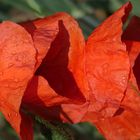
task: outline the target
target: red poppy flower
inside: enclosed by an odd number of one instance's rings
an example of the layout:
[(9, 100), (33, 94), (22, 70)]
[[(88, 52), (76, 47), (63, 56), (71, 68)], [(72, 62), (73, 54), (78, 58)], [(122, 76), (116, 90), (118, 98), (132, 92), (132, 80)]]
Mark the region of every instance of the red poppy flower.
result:
[(106, 138), (110, 140), (116, 140), (120, 139), (127, 140), (138, 140), (140, 137), (140, 126), (139, 122), (140, 116), (139, 111), (140, 113), (140, 89), (139, 91), (140, 79), (139, 71), (140, 65), (140, 55), (139, 57), (140, 49), (140, 40), (139, 36), (140, 30), (139, 31), (140, 22), (140, 18), (136, 17), (133, 17), (130, 22), (123, 35), (123, 40), (126, 44), (127, 46), (127, 50), (129, 57), (131, 65), (131, 71), (130, 71), (128, 83), (127, 88), (125, 92), (125, 95), (122, 101), (119, 109), (113, 117), (102, 120), (95, 123), (96, 125), (99, 129), (102, 134), (105, 135)]
[(107, 139), (112, 140), (122, 139), (124, 140), (140, 138), (139, 130), (140, 128), (139, 121), (139, 106), (140, 102), (139, 89), (140, 81), (138, 69), (139, 69), (139, 38), (137, 35), (139, 32), (139, 19), (135, 17), (130, 23), (125, 32), (122, 31), (122, 27), (131, 9), (131, 4), (128, 2), (106, 20), (98, 27), (93, 32), (89, 37), (86, 44), (83, 35), (77, 23), (72, 17), (65, 13), (59, 13), (43, 19), (17, 24), (7, 21), (0, 24), (1, 37), (0, 44), (0, 70), (1, 77), (0, 96), (0, 109), (16, 131), (18, 133), (22, 140), (33, 140), (32, 122), (31, 117), (25, 113), (28, 111), (39, 115), (46, 119), (57, 120), (64, 122), (70, 122), (74, 123), (87, 121), (95, 124), (99, 130)]
[[(90, 67), (86, 66), (85, 68), (89, 69), (91, 66), (92, 70), (87, 72), (87, 74), (94, 72), (93, 70), (97, 67), (96, 73), (90, 76), (91, 90), (93, 87), (93, 92), (94, 98), (91, 96), (88, 110), (79, 121), (87, 121), (93, 123), (104, 136), (109, 140), (116, 140), (120, 139), (127, 140), (138, 140), (140, 137), (140, 126), (139, 121), (140, 117), (139, 113), (140, 109), (140, 93), (139, 89), (140, 79), (139, 71), (140, 61), (140, 55), (139, 57), (140, 49), (139, 35), (140, 31), (139, 29), (140, 23), (140, 19), (137, 17), (133, 17), (124, 33), (122, 34), (121, 26), (122, 26), (121, 20), (124, 21), (124, 17), (126, 18), (127, 13), (131, 8), (131, 4), (126, 4), (120, 9), (110, 17), (96, 29), (88, 39), (86, 48), (88, 51), (88, 47), (92, 47), (87, 56), (91, 56), (88, 60)], [(69, 120), (77, 121), (76, 115), (78, 115), (82, 108), (74, 105), (73, 106), (63, 105), (63, 110), (70, 118)], [(109, 60), (109, 64), (102, 67), (102, 69), (98, 68), (103, 62)], [(115, 69), (118, 63), (119, 68)], [(106, 56), (111, 57), (106, 60)], [(96, 102), (98, 102), (98, 106), (96, 107)], [(92, 99), (97, 99), (95, 100), (92, 103)], [(101, 110), (97, 110), (99, 106)], [(110, 71), (110, 64), (112, 69)], [(97, 50), (98, 53), (96, 53), (96, 46)], [(93, 59), (94, 54), (96, 57)], [(98, 84), (95, 83), (99, 80)], [(92, 51), (94, 53), (90, 55)], [(118, 84), (119, 88), (116, 88)], [(93, 61), (90, 62), (91, 58)], [(97, 95), (95, 94), (98, 90)], [(95, 80), (92, 78), (95, 77)], [(99, 37), (99, 41), (97, 40)], [(104, 54), (102, 58), (102, 54)], [(98, 64), (95, 63), (98, 62)], [(103, 107), (100, 106), (103, 105)], [(75, 112), (72, 111), (75, 110)]]
[[(12, 126), (20, 136), (22, 140), (29, 140), (33, 139), (31, 118), (25, 114), (27, 106), (30, 105), (33, 107), (37, 105), (37, 110), (40, 110), (42, 106), (48, 107), (63, 103), (71, 103), (80, 104), (85, 102), (84, 89), (82, 85), (84, 82), (84, 78), (82, 81), (83, 72), (81, 64), (79, 62), (83, 53), (84, 39), (82, 35), (81, 31), (78, 26), (74, 19), (67, 14), (63, 13), (56, 14), (47, 18), (20, 24), (21, 25), (16, 24), (12, 22), (6, 21), (0, 24), (1, 38), (0, 44), (1, 48), (0, 62), (1, 84), (0, 88), (1, 92), (0, 97), (0, 109), (6, 118)], [(19, 108), (21, 104), (23, 95), (24, 95), (23, 103), (23, 107)], [(76, 40), (75, 36), (80, 36), (80, 39)], [(59, 42), (63, 42), (62, 46), (59, 45)], [(46, 68), (43, 71), (42, 68)], [(70, 50), (69, 48), (74, 48)], [(66, 31), (69, 30), (69, 33)], [(79, 51), (79, 53), (75, 52)], [(47, 71), (45, 70), (47, 67)], [(67, 28), (66, 30), (65, 25)]]

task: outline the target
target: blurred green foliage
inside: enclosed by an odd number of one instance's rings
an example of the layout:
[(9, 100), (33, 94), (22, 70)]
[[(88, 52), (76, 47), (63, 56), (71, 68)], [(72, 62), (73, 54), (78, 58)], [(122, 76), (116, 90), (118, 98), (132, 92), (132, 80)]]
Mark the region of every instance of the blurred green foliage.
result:
[[(24, 21), (47, 16), (56, 12), (64, 11), (69, 13), (75, 17), (78, 20), (81, 27), (86, 37), (91, 33), (94, 28), (108, 16), (117, 9), (123, 4), (129, 0), (1, 0), (0, 1), (0, 20), (8, 20), (6, 19), (12, 20), (18, 22)], [(140, 14), (140, 7), (139, 9), (140, 1), (138, 0), (130, 0), (133, 4), (134, 8), (132, 12), (133, 14), (138, 15)]]
[[(103, 138), (98, 132), (95, 127), (88, 123), (81, 123), (73, 125), (69, 124), (64, 124), (56, 122), (50, 123), (50, 122), (39, 119), (37, 119), (34, 123), (34, 140), (103, 140)], [(17, 140), (19, 139), (15, 132), (4, 118), (4, 117), (1, 113), (0, 115), (0, 140)]]
[[(7, 20), (11, 20), (16, 22), (20, 22), (30, 20), (47, 16), (53, 14), (57, 12), (64, 11), (69, 13), (76, 18), (80, 25), (84, 33), (85, 37), (86, 37), (92, 32), (94, 28), (110, 15), (123, 4), (129, 0), (0, 0), (0, 21)], [(72, 125), (68, 125), (67, 123), (67, 127), (71, 132), (74, 137), (75, 140), (103, 140), (102, 136), (101, 136), (93, 126), (87, 123), (79, 123), (81, 124)], [(1, 114), (0, 117), (0, 140), (18, 140), (17, 136), (13, 130), (10, 126), (4, 119), (4, 118)], [(62, 140), (59, 136), (55, 134), (56, 135), (53, 137), (48, 135), (51, 133), (51, 128), (46, 128), (45, 126), (45, 133), (41, 133), (42, 131), (42, 125), (38, 123), (36, 123), (35, 128), (35, 140), (54, 140), (56, 136), (57, 136), (56, 140)], [(139, 16), (140, 14), (140, 0), (130, 0), (132, 3), (134, 8), (133, 9), (132, 14), (135, 15)]]

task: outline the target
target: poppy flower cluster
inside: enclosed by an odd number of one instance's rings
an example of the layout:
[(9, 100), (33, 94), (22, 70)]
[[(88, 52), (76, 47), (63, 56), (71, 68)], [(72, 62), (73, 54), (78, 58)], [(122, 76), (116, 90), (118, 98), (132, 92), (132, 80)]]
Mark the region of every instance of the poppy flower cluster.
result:
[(107, 19), (93, 31), (85, 42), (82, 32), (76, 21), (69, 15), (65, 13), (59, 13), (45, 18), (18, 24), (9, 21), (5, 21), (0, 24), (0, 106), (0, 110), (4, 115), (7, 120), (15, 130), (22, 140), (33, 140), (32, 118), (28, 112), (41, 116), (43, 119), (70, 123), (89, 122), (96, 126), (100, 133), (108, 140), (136, 140), (140, 139), (140, 71), (139, 73), (140, 67), (140, 18), (135, 16), (130, 21), (126, 29), (123, 31), (123, 26), (132, 8), (131, 4), (129, 1)]

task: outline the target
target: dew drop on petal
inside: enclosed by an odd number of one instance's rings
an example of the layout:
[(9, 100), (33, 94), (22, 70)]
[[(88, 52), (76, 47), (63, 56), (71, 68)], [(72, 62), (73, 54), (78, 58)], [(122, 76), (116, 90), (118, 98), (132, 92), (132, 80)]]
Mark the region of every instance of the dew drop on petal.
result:
[(9, 87), (9, 84), (5, 84), (5, 87)]
[(104, 74), (108, 72), (109, 66), (109, 65), (110, 64), (106, 63), (102, 65), (102, 69)]
[(122, 76), (120, 84), (121, 86), (125, 86), (126, 82), (126, 77), (124, 76)]
[(9, 67), (13, 66), (13, 63), (9, 63), (8, 66)]
[(13, 80), (16, 82), (20, 81), (16, 78)]
[(16, 118), (18, 115), (18, 113), (15, 113)]
[(4, 75), (3, 74), (3, 72), (0, 72), (0, 76)]
[(12, 51), (11, 54), (14, 55), (18, 52), (15, 51)]
[(3, 105), (4, 103), (4, 101), (0, 101), (0, 105)]
[(11, 117), (11, 115), (12, 114), (8, 113), (8, 117)]

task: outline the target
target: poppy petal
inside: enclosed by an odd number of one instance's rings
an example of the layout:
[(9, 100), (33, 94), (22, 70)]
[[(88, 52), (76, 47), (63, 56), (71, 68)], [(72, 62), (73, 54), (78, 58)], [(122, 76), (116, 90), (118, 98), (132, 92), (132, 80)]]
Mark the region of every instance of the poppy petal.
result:
[(58, 94), (65, 97), (73, 99), (73, 101), (79, 102), (80, 103), (85, 101), (85, 98), (83, 94), (85, 93), (84, 82), (85, 82), (84, 77), (84, 71), (83, 58), (85, 42), (81, 31), (78, 25), (74, 19), (72, 17), (65, 13), (59, 13), (51, 17), (51, 21), (53, 19), (54, 24), (57, 25), (58, 33), (56, 37), (52, 43), (50, 48), (41, 65), (38, 69), (36, 73), (36, 75), (40, 75), (44, 77), (48, 82), (52, 89)]
[[(121, 39), (122, 31), (122, 23), (127, 16), (131, 8), (131, 4), (127, 3), (110, 17), (94, 31), (88, 39), (87, 44), (85, 48), (85, 66), (86, 74), (89, 85), (89, 89), (86, 88), (90, 95), (85, 97), (88, 99), (86, 104), (80, 106), (76, 105), (72, 105), (65, 104), (61, 105), (63, 112), (61, 116), (62, 120), (66, 122), (73, 122), (75, 123), (79, 121), (91, 121), (93, 122), (105, 117), (113, 116), (117, 109), (119, 108), (121, 100), (123, 99), (125, 90), (126, 90), (130, 68), (129, 59), (126, 50), (126, 46), (122, 43)], [(111, 28), (107, 28), (111, 26), (112, 24)], [(80, 116), (79, 114), (80, 111)]]
[(139, 98), (140, 92), (139, 90), (140, 86), (140, 76), (139, 72), (140, 68), (140, 43), (140, 39), (138, 35), (140, 32), (140, 27), (139, 29), (140, 23), (140, 18), (135, 16), (131, 19), (131, 20), (126, 29), (123, 35), (123, 37), (125, 44), (126, 44), (129, 57), (131, 64), (131, 71), (129, 80), (128, 87), (126, 91), (124, 99), (122, 101), (122, 105), (127, 108), (136, 112), (137, 113), (139, 113), (140, 101), (140, 96)]
[(58, 21), (60, 17), (59, 16), (54, 18), (52, 17), (54, 16), (52, 16), (42, 19), (40, 19), (32, 21), (30, 21), (22, 23), (21, 24), (32, 36), (34, 43), (34, 45), (37, 51), (37, 59), (36, 70), (39, 67), (42, 61), (46, 55), (51, 46), (52, 41), (54, 40), (58, 32), (58, 24), (57, 20)]
[(21, 121), (20, 130), (21, 128), (20, 134), (21, 140), (33, 140), (33, 125), (32, 118), (28, 115), (22, 112), (20, 112), (21, 116)]
[[(99, 130), (105, 137), (106, 139), (111, 140), (116, 140), (120, 139), (127, 140), (138, 140), (140, 137), (140, 126), (139, 122), (140, 116), (139, 112), (140, 110), (140, 97), (138, 87), (137, 87), (135, 78), (132, 72), (132, 70), (130, 76), (130, 77), (127, 89), (123, 101), (122, 99), (121, 108), (118, 109), (112, 118), (108, 118), (100, 120), (99, 120), (96, 122), (89, 121), (93, 123), (94, 123)], [(108, 133), (109, 132), (111, 133)]]
[(133, 110), (135, 113), (139, 113), (140, 109), (139, 110), (140, 106), (140, 90), (139, 92), (140, 82), (139, 74), (140, 66), (140, 54), (139, 56), (140, 50), (140, 42), (132, 41), (125, 41), (126, 44), (128, 49), (128, 53), (131, 64), (131, 70), (129, 78), (127, 87), (124, 98), (123, 99), (121, 105), (122, 106), (127, 109)]
[(34, 109), (35, 110), (37, 108), (42, 109), (48, 107), (59, 105), (63, 103), (68, 103), (73, 101), (68, 98), (61, 96), (54, 91), (49, 85), (46, 79), (41, 76), (34, 76), (31, 81), (28, 85), (22, 100), (23, 101), (23, 105), (29, 107), (27, 108), (31, 108), (31, 105)]
[(131, 65), (131, 67), (133, 67), (135, 63), (135, 61), (138, 56), (140, 52), (140, 42), (136, 41), (125, 40), (124, 42), (125, 42), (127, 49), (130, 61)]
[(140, 137), (140, 116), (136, 114), (133, 112), (128, 111), (124, 111), (122, 114), (114, 117), (103, 120), (101, 120), (95, 123), (95, 125), (101, 133), (102, 134), (104, 135), (107, 140), (138, 140)]
[[(55, 15), (48, 17), (44, 19), (41, 19), (31, 22), (24, 23), (22, 24), (26, 30), (32, 34), (33, 38), (37, 35), (33, 32), (39, 32), (38, 28), (39, 29), (43, 29), (44, 33), (51, 29), (52, 25), (58, 32), (53, 42), (49, 45), (45, 46), (49, 48), (46, 56), (38, 70), (37, 69), (36, 75), (43, 75), (41, 76), (36, 76), (32, 79), (27, 88), (23, 98), (23, 106), (25, 106), (32, 111), (33, 109), (35, 113), (39, 113), (43, 117), (47, 118), (47, 117), (57, 113), (50, 113), (46, 115), (50, 108), (51, 112), (53, 112), (51, 106), (54, 106), (59, 110), (60, 110), (58, 105), (66, 103), (80, 103), (86, 100), (85, 99), (82, 94), (85, 94), (87, 92), (80, 92), (85, 90), (84, 87), (84, 73), (83, 56), (84, 52), (83, 51), (85, 43), (83, 36), (80, 29), (76, 22), (72, 17), (65, 13), (59, 13)], [(34, 45), (38, 50), (41, 45)], [(36, 37), (36, 41), (41, 42), (37, 38)], [(54, 112), (58, 112), (58, 111), (55, 111), (55, 107), (53, 108)], [(48, 36), (43, 35), (46, 37), (46, 42)], [(81, 90), (79, 90), (77, 86), (79, 86)], [(80, 38), (76, 38), (77, 35)], [(32, 88), (35, 86), (36, 84), (36, 88)], [(60, 116), (61, 112), (59, 112)], [(40, 51), (37, 52), (40, 53)]]
[(119, 107), (120, 103), (124, 96), (124, 93), (127, 87), (127, 84), (130, 71), (130, 64), (128, 56), (126, 52), (126, 47), (124, 43), (122, 43), (121, 39), (122, 31), (122, 27), (124, 20), (128, 15), (130, 10), (131, 10), (131, 5), (129, 2), (122, 6), (122, 7), (106, 20), (97, 28), (95, 30), (90, 36), (87, 41), (87, 45), (85, 49), (86, 58), (85, 59), (85, 65), (87, 76), (88, 83), (91, 90), (90, 98), (93, 97), (91, 98), (95, 101), (92, 101), (92, 105), (89, 110), (95, 112), (99, 113), (100, 112), (103, 117), (108, 116), (108, 117), (113, 115)]
[[(139, 76), (138, 75), (137, 76), (135, 71), (137, 71), (138, 74), (139, 66), (139, 55), (138, 57), (140, 50), (140, 42), (138, 42), (138, 36), (134, 35), (139, 31), (134, 27), (138, 27), (138, 25), (137, 18), (133, 18), (127, 28), (123, 35), (123, 39), (125, 39), (125, 44), (127, 45), (127, 49), (129, 56), (129, 57), (131, 64), (132, 69), (130, 75), (129, 81), (125, 95), (123, 101), (122, 99), (121, 107), (123, 108), (119, 108), (116, 113), (114, 117), (103, 120), (101, 120), (95, 123), (95, 124), (99, 130), (106, 138), (107, 139), (115, 140), (122, 139), (124, 140), (135, 139), (135, 140), (140, 138), (140, 126), (139, 122), (140, 116), (139, 112), (140, 104), (140, 93), (136, 81), (137, 80)], [(135, 78), (136, 75), (136, 80)], [(134, 75), (133, 73), (134, 71)]]
[(132, 72), (131, 73), (127, 89), (123, 100), (122, 101), (121, 106), (127, 109), (133, 110), (134, 112), (139, 114), (140, 108), (140, 92), (136, 83), (135, 77), (134, 76)]
[[(121, 40), (122, 32), (122, 28), (123, 24), (126, 20), (132, 8), (132, 6), (130, 2), (128, 2), (125, 4), (113, 14), (109, 17), (100, 25), (95, 29), (88, 39), (88, 43), (91, 43), (91, 46), (93, 42), (100, 42), (98, 41), (107, 42), (113, 42), (113, 41), (118, 43), (122, 43)], [(114, 48), (119, 49), (117, 48), (121, 47), (122, 50), (123, 48), (121, 46), (115, 46), (110, 48)]]
[(33, 45), (32, 39), (30, 35), (25, 31), (25, 29), (18, 25), (12, 22), (6, 21), (0, 24), (0, 32), (3, 34), (0, 34), (0, 39), (1, 37), (0, 44), (0, 109), (6, 118), (19, 135), (22, 130), (20, 130), (21, 121), (21, 117), (19, 111), (22, 98), (23, 95), (27, 85), (29, 81), (32, 77), (34, 72), (36, 60), (35, 58), (36, 54), (36, 51)]
[[(135, 65), (138, 65), (135, 61), (137, 61), (138, 60), (135, 58), (139, 58), (138, 53), (139, 55), (139, 42), (127, 41), (126, 44), (131, 46), (128, 47), (130, 48), (132, 48), (128, 50), (131, 63), (132, 63), (132, 66), (131, 66), (133, 69), (131, 71), (129, 80), (125, 94), (125, 95), (121, 103), (121, 108), (118, 109), (112, 118), (109, 118), (95, 122), (91, 122), (94, 123), (99, 130), (105, 137), (106, 139), (115, 140), (121, 139), (126, 140), (136, 140), (140, 138), (140, 126), (139, 122), (140, 116), (140, 92), (136, 82), (137, 82), (133, 73)], [(135, 67), (138, 68), (137, 66)], [(109, 132), (111, 133), (108, 133)]]
[(139, 67), (140, 63), (140, 55), (139, 57), (140, 49), (140, 36), (139, 38), (140, 30), (140, 18), (136, 16), (133, 16), (131, 20), (123, 34), (123, 37), (122, 37), (124, 41), (127, 46), (127, 49), (129, 56), (131, 64), (131, 67), (133, 67), (133, 72), (135, 76), (138, 86), (140, 86), (140, 76), (139, 72), (140, 66)]
[(140, 39), (140, 35), (139, 37), (140, 31), (140, 17), (134, 16), (133, 16), (128, 25), (126, 29), (123, 34), (122, 39), (125, 40), (134, 41), (138, 41), (139, 43)]

